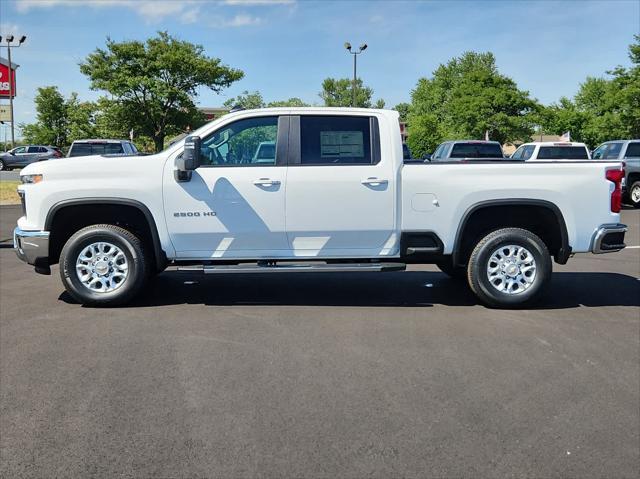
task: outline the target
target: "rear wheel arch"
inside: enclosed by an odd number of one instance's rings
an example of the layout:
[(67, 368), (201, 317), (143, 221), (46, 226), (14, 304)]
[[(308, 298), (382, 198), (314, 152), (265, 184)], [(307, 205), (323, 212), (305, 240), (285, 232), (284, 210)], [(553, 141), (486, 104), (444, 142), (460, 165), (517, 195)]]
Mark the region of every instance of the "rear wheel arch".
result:
[(558, 206), (548, 200), (520, 199), (489, 200), (477, 203), (467, 209), (461, 220), (456, 235), (452, 255), (453, 264), (461, 266), (465, 266), (476, 243), (487, 234), (495, 230), (510, 227), (515, 227), (529, 230), (541, 238), (558, 264), (566, 264), (571, 252), (565, 220)]
[(136, 200), (120, 198), (88, 198), (61, 201), (57, 203), (49, 210), (45, 222), (45, 230), (51, 232), (49, 248), (49, 264), (57, 263), (61, 251), (67, 240), (80, 229), (94, 224), (107, 223), (125, 228), (140, 236), (148, 247), (157, 271), (163, 270), (166, 266), (167, 259), (165, 253), (162, 249), (155, 220), (149, 209), (143, 204)]

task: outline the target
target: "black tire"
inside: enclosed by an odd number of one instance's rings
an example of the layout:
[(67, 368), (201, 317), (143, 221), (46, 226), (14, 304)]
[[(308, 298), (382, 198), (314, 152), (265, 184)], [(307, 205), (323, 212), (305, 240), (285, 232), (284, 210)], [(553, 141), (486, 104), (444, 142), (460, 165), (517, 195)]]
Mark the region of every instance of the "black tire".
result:
[[(635, 208), (640, 208), (640, 181), (634, 181), (628, 191), (628, 200), (631, 205)], [(634, 201), (634, 196), (636, 197), (636, 201)]]
[[(481, 302), (491, 307), (502, 308), (515, 308), (529, 305), (537, 299), (548, 285), (552, 271), (551, 257), (545, 243), (535, 234), (527, 230), (519, 228), (505, 228), (492, 232), (481, 239), (474, 249), (469, 260), (467, 271), (468, 282), (471, 289)], [(535, 275), (532, 283), (520, 293), (512, 294), (500, 291), (492, 284), (487, 275), (490, 259), (493, 253), (501, 247), (506, 245), (522, 246), (526, 248), (533, 257), (536, 265)]]
[(3, 160), (0, 160), (0, 171), (3, 171), (7, 169), (5, 164)]
[[(60, 275), (66, 290), (76, 301), (89, 306), (115, 306), (125, 304), (136, 296), (144, 286), (149, 276), (148, 272), (149, 264), (142, 241), (130, 231), (114, 225), (104, 224), (99, 224), (83, 228), (70, 237), (64, 246), (60, 255)], [(81, 282), (76, 272), (76, 260), (85, 247), (97, 242), (108, 242), (119, 248), (126, 258), (128, 264), (127, 277), (114, 290), (107, 292), (96, 292), (91, 290)]]
[(453, 279), (459, 280), (463, 280), (467, 278), (467, 273), (466, 268), (459, 266), (454, 266), (450, 259), (445, 259), (436, 263), (437, 267), (444, 273)]

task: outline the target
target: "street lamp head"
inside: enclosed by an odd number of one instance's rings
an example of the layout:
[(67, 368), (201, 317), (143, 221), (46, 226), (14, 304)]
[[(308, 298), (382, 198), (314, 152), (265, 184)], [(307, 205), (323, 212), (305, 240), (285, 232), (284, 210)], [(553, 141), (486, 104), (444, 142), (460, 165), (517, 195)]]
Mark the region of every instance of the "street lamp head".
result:
[(350, 43), (349, 42), (345, 42), (344, 46), (346, 50), (351, 51), (352, 47)]
[(14, 38), (14, 36), (12, 35), (8, 35), (6, 38), (6, 42), (9, 43), (13, 42)]
[(19, 44), (20, 44), (24, 43), (27, 37), (24, 34), (19, 40)]
[(366, 50), (368, 46), (366, 45), (368, 44), (365, 43), (361, 44), (359, 48), (360, 48), (360, 51), (362, 51)]

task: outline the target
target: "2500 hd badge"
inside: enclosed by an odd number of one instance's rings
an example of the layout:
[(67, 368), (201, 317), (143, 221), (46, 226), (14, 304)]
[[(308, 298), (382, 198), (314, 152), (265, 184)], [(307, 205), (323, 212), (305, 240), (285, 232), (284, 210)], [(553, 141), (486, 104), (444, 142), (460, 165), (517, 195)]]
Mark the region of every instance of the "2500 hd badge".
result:
[(216, 212), (212, 211), (206, 211), (202, 212), (174, 212), (174, 217), (192, 217), (211, 216), (216, 216)]

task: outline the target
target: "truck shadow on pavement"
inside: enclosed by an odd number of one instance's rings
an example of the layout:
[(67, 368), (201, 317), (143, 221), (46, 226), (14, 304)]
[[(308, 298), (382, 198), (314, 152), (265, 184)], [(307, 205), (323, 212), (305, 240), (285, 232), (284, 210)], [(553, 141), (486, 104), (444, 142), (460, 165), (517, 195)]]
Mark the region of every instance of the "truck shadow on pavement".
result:
[[(176, 272), (163, 273), (153, 280), (147, 290), (128, 307), (148, 307), (187, 304), (201, 304), (213, 306), (247, 305), (302, 306), (418, 307), (430, 307), (434, 305), (461, 306), (472, 306), (480, 304), (464, 282), (451, 279), (439, 272), (412, 272), (399, 273), (318, 273), (301, 273), (210, 275)], [(640, 306), (640, 281), (632, 276), (614, 273), (560, 272), (553, 274), (551, 286), (545, 297), (530, 309), (558, 309), (579, 307), (622, 306)], [(67, 293), (63, 293), (59, 298), (66, 302), (74, 302)]]

